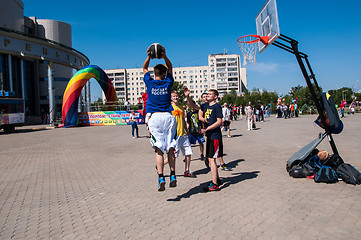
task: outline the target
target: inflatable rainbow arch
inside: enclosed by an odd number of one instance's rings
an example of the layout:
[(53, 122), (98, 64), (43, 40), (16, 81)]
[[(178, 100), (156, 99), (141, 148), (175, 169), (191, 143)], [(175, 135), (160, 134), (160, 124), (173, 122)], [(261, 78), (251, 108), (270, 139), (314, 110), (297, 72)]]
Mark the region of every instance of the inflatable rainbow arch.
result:
[[(116, 93), (112, 83), (105, 72), (99, 67), (95, 65), (90, 65), (84, 67), (77, 72), (70, 80), (67, 86), (63, 96), (63, 103), (62, 107), (63, 121), (64, 127), (78, 126), (78, 100), (82, 89), (89, 79), (93, 78), (96, 79), (105, 94), (108, 103), (117, 101)], [(108, 110), (114, 110), (108, 108)]]

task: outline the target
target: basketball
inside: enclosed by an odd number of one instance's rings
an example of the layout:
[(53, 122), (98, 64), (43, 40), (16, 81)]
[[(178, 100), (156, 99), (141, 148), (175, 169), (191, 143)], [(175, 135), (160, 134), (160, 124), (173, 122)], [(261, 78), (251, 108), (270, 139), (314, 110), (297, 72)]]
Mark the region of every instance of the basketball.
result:
[(321, 161), (325, 161), (329, 156), (329, 153), (327, 151), (323, 150), (322, 150), (320, 151), (319, 151), (317, 155)]
[(150, 45), (149, 49), (150, 53), (150, 57), (152, 58), (156, 58), (160, 59), (162, 57), (163, 53), (163, 46), (161, 44), (157, 43), (154, 43)]

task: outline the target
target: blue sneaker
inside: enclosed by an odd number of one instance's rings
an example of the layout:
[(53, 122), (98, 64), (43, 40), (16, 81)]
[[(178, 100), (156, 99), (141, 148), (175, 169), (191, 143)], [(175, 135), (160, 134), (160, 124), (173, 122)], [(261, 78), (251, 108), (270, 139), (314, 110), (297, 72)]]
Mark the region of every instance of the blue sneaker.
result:
[(225, 164), (221, 165), (220, 164), (221, 169), (225, 171), (232, 171), (232, 169), (228, 166)]
[(164, 191), (165, 189), (165, 178), (163, 177), (159, 177), (158, 181), (159, 183), (158, 187), (158, 191)]
[(176, 177), (175, 175), (170, 175), (170, 182), (169, 187), (176, 187), (177, 186), (177, 182)]

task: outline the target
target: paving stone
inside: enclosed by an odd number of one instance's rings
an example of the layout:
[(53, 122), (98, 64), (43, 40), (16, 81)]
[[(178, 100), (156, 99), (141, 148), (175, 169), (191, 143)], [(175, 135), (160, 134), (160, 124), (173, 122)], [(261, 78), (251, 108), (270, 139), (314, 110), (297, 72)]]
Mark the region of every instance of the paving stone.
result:
[[(0, 134), (0, 229), (0, 239), (190, 239), (304, 239), (305, 234), (311, 239), (358, 239), (361, 234), (361, 207), (359, 186), (352, 186), (342, 182), (335, 184), (316, 184), (311, 180), (290, 178), (285, 170), (286, 161), (292, 154), (315, 138), (321, 129), (312, 124), (316, 116), (302, 116), (297, 119), (278, 119), (273, 117), (257, 125), (258, 131), (246, 131), (246, 120), (233, 121), (231, 134), (237, 137), (224, 139), (225, 161), (234, 167), (232, 172), (218, 171), (224, 183), (220, 192), (205, 193), (202, 188), (210, 181), (210, 173), (206, 171), (204, 163), (196, 158), (200, 155), (199, 147), (193, 147), (194, 155), (190, 168), (198, 175), (193, 179), (181, 176), (184, 165), (182, 158), (177, 159), (178, 187), (171, 189), (166, 184), (166, 192), (157, 192), (157, 175), (154, 168), (154, 153), (147, 138), (130, 139), (128, 126), (112, 126), (47, 130), (41, 131), (20, 131), (13, 134)], [(361, 155), (359, 147), (361, 113), (343, 119), (345, 127), (343, 133), (333, 136), (343, 159), (361, 170), (361, 164), (356, 158)], [(331, 151), (326, 139), (317, 148)], [(140, 136), (147, 136), (145, 126), (140, 126)], [(170, 174), (167, 167), (165, 173)]]

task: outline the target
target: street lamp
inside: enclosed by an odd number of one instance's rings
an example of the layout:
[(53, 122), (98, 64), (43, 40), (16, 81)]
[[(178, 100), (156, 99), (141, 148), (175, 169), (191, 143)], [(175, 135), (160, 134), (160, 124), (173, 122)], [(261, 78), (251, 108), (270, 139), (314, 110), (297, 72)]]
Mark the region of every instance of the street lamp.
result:
[(343, 98), (346, 102), (346, 92), (349, 90), (343, 90), (342, 92), (344, 97)]

